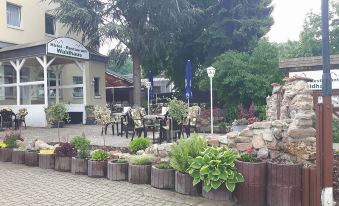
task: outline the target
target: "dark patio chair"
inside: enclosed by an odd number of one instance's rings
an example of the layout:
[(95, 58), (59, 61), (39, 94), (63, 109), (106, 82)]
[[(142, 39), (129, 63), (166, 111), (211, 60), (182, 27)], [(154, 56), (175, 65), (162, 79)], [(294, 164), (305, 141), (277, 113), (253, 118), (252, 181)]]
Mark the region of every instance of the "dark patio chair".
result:
[(193, 129), (195, 133), (196, 131), (197, 133), (197, 125), (198, 119), (200, 115), (200, 107), (196, 106), (193, 106), (189, 108), (189, 113), (187, 117), (185, 118), (183, 126), (186, 136), (189, 137), (191, 133), (191, 129)]
[(144, 132), (144, 137), (148, 136), (147, 135), (144, 120), (143, 120), (139, 109), (131, 109), (125, 116), (125, 120), (123, 120), (122, 127), (122, 129), (121, 130), (125, 132), (126, 138), (128, 138), (128, 135), (131, 130), (132, 132), (132, 141), (136, 133), (138, 137), (140, 137), (142, 132)]
[(13, 111), (7, 110), (2, 110), (0, 111), (1, 121), (1, 127), (4, 128), (9, 128), (13, 127), (14, 124), (15, 128), (18, 128), (16, 115), (15, 114)]
[[(171, 118), (167, 112), (164, 119), (160, 122), (160, 137), (161, 141), (165, 140), (170, 141), (172, 136), (174, 140), (180, 139), (183, 134), (183, 126), (182, 122), (180, 123), (176, 120), (173, 118)], [(173, 133), (173, 134), (170, 133), (174, 132)]]

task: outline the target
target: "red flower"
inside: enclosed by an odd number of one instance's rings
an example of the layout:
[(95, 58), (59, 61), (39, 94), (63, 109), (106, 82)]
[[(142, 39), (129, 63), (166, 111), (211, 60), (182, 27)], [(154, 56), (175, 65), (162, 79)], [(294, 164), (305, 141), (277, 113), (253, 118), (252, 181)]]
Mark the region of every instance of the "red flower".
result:
[(253, 154), (253, 149), (250, 147), (246, 149), (247, 153), (249, 154)]

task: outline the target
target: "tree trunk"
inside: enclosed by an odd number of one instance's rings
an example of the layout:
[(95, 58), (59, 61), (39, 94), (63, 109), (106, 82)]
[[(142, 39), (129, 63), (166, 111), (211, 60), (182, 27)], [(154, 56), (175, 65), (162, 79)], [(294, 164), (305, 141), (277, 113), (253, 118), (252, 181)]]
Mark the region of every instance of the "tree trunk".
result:
[(134, 106), (141, 106), (141, 66), (141, 60), (139, 55), (132, 55), (133, 65), (133, 84), (134, 88), (133, 89), (133, 98)]

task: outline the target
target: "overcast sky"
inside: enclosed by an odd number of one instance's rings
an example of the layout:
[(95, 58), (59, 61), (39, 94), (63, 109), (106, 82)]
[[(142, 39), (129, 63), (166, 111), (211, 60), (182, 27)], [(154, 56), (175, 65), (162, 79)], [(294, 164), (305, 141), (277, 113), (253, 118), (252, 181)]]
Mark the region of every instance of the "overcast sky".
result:
[(285, 42), (288, 40), (299, 40), (299, 34), (302, 29), (303, 24), (306, 14), (311, 10), (316, 13), (320, 13), (321, 5), (321, 0), (273, 0), (274, 10), (272, 14), (274, 19), (274, 24), (271, 28), (271, 31), (267, 35), (272, 42)]

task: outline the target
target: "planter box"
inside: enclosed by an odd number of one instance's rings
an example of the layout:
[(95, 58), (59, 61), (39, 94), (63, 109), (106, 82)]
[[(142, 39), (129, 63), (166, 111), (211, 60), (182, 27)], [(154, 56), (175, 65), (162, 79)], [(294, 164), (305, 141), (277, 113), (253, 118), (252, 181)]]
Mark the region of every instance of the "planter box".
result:
[(175, 174), (175, 191), (181, 194), (189, 195), (193, 195), (197, 196), (197, 195), (201, 194), (202, 186), (202, 184), (201, 183), (197, 184), (199, 185), (193, 186), (193, 178), (188, 174), (183, 173), (176, 171)]
[(151, 175), (151, 186), (161, 189), (174, 189), (175, 187), (175, 170), (171, 169), (159, 169), (154, 166), (152, 166)]
[[(212, 188), (209, 192), (205, 192), (202, 188), (202, 196), (206, 198), (211, 200), (222, 201), (227, 201), (232, 200), (232, 193), (226, 189), (225, 184), (222, 184), (218, 189), (214, 189)], [(243, 206), (245, 206), (244, 204)]]
[(0, 151), (0, 161), (5, 162), (10, 162), (12, 161), (12, 157), (13, 149), (9, 148), (1, 148)]
[(137, 184), (150, 184), (151, 182), (151, 165), (135, 165), (129, 164), (128, 175), (128, 180), (130, 183)]
[(24, 164), (25, 162), (25, 151), (17, 150), (13, 150), (12, 157), (12, 163), (17, 164)]
[(272, 206), (301, 206), (301, 195), (302, 173), (302, 165), (300, 164), (293, 165), (279, 164), (268, 162), (267, 167), (267, 205)]
[(54, 154), (50, 155), (52, 154), (39, 154), (39, 167), (43, 169), (54, 169), (55, 165), (55, 156)]
[(87, 175), (88, 173), (88, 159), (84, 159), (73, 157), (71, 163), (71, 173), (75, 175)]
[(236, 166), (239, 172), (244, 176), (245, 182), (237, 184), (235, 192), (235, 195), (237, 199), (237, 203), (244, 206), (261, 206), (266, 205), (266, 194), (267, 170), (267, 166), (266, 162), (250, 163), (248, 162), (236, 161)]
[(56, 171), (67, 172), (71, 171), (71, 163), (72, 157), (67, 157), (55, 156), (55, 166), (54, 168)]
[(115, 161), (109, 161), (107, 167), (107, 177), (109, 180), (118, 181), (127, 180), (128, 178), (128, 162), (123, 163), (119, 163)]
[(107, 161), (100, 161), (88, 160), (88, 176), (91, 177), (99, 178), (102, 177), (106, 177), (107, 175)]
[(37, 167), (39, 164), (38, 158), (39, 160), (38, 153), (35, 151), (25, 151), (25, 165), (30, 166), (32, 166)]

